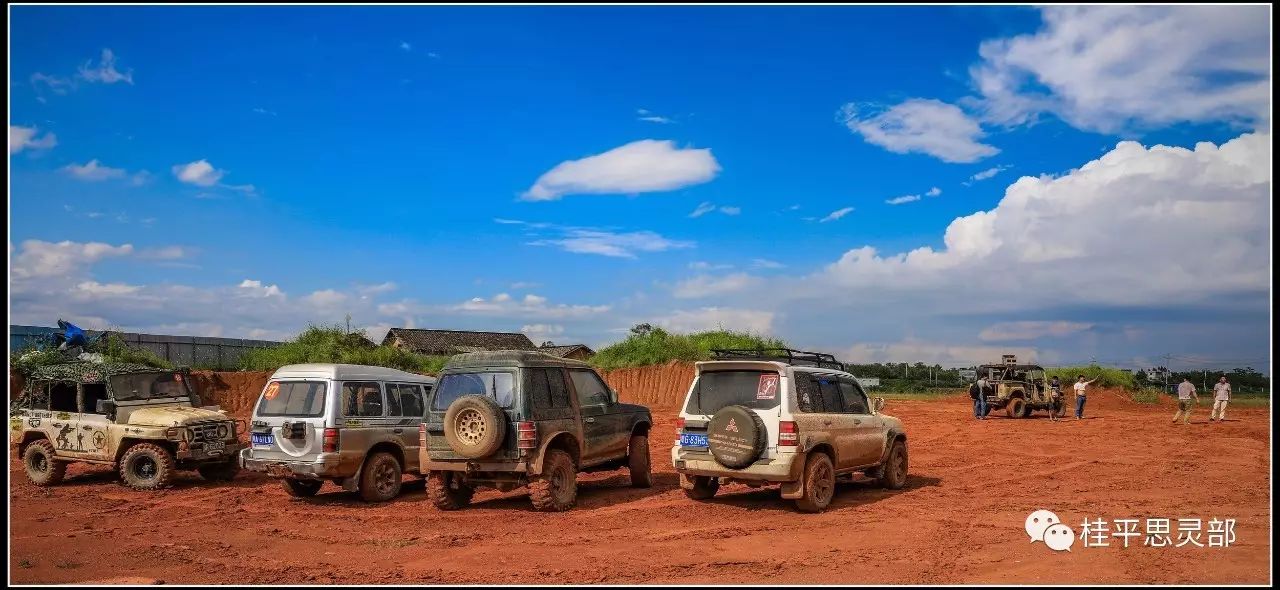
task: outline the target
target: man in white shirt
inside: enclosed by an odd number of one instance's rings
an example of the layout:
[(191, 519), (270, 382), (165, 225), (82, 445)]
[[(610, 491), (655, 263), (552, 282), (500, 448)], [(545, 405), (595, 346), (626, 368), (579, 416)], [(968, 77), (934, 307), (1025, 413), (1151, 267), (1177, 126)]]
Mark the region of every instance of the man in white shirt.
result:
[(1216, 419), (1220, 422), (1225, 420), (1225, 411), (1231, 396), (1231, 388), (1226, 376), (1222, 375), (1218, 383), (1214, 384), (1214, 402), (1210, 417), (1211, 422)]
[(1183, 425), (1188, 424), (1192, 410), (1198, 403), (1198, 397), (1194, 385), (1190, 382), (1189, 378), (1184, 377), (1183, 382), (1177, 387), (1178, 401), (1178, 410), (1173, 419), (1173, 423), (1176, 424), (1180, 416), (1183, 418)]
[(1079, 375), (1077, 381), (1074, 385), (1074, 389), (1076, 397), (1076, 405), (1075, 418), (1078, 420), (1083, 418), (1084, 409), (1086, 400), (1086, 394), (1087, 386), (1098, 380), (1098, 377), (1092, 380), (1086, 381), (1084, 375)]

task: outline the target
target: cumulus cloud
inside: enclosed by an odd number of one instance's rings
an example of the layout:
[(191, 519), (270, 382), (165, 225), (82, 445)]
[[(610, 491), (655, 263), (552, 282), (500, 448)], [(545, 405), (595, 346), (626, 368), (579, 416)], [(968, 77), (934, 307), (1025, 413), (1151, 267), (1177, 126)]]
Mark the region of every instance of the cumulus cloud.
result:
[(70, 164), (62, 168), (63, 171), (78, 179), (88, 181), (100, 181), (118, 178), (123, 178), (127, 173), (124, 169), (107, 167), (101, 164), (97, 159), (94, 159), (83, 165)]
[(1053, 6), (1042, 8), (1043, 27), (1034, 33), (984, 41), (978, 50), (982, 60), (969, 71), (982, 99), (972, 102), (987, 122), (1015, 126), (1032, 120), (1040, 113), (1053, 113), (1075, 127), (1106, 133), (1181, 122), (1225, 121), (1269, 128), (1270, 90), (1270, 8), (1265, 6)]
[(225, 171), (216, 169), (206, 160), (202, 159), (189, 163), (176, 165), (172, 167), (173, 174), (182, 182), (203, 187), (215, 186), (224, 175)]
[(37, 127), (28, 127), (9, 125), (9, 154), (15, 154), (27, 150), (40, 150), (49, 149), (57, 145), (57, 136), (51, 132), (47, 132), (38, 137), (39, 131)]
[(55, 243), (39, 240), (27, 240), (22, 242), (17, 257), (12, 257), (11, 272), (13, 277), (20, 279), (63, 276), (78, 273), (92, 264), (106, 258), (128, 256), (134, 252), (134, 248), (130, 243), (117, 246), (99, 242), (82, 242), (64, 241)]
[(259, 298), (276, 298), (283, 299), (287, 296), (282, 292), (276, 284), (265, 285), (259, 280), (244, 279), (238, 286), (240, 296)]
[(557, 324), (551, 324), (540, 323), (536, 324), (526, 324), (521, 327), (520, 331), (530, 338), (535, 344), (539, 345), (544, 342), (560, 336), (564, 334), (565, 330), (564, 326)]
[(841, 219), (855, 209), (852, 207), (844, 207), (830, 213), (819, 221), (820, 223), (824, 223)]
[(122, 73), (116, 69), (116, 58), (111, 49), (103, 49), (99, 64), (94, 66), (91, 60), (85, 62), (77, 71), (80, 78), (89, 82), (109, 84), (123, 82), (133, 85), (132, 68)]
[(655, 322), (665, 329), (677, 332), (691, 332), (721, 329), (752, 332), (758, 334), (771, 334), (776, 313), (769, 311), (719, 307), (704, 307), (699, 309), (675, 311)]
[(565, 161), (543, 174), (521, 198), (530, 201), (556, 200), (567, 194), (630, 194), (669, 191), (710, 181), (719, 173), (720, 167), (709, 149), (677, 148), (674, 142), (647, 139), (630, 143), (603, 153), (576, 160)]
[(914, 98), (888, 108), (848, 103), (840, 111), (839, 118), (852, 132), (862, 137), (865, 141), (894, 153), (923, 153), (947, 162), (958, 163), (974, 162), (998, 153), (999, 149), (978, 141), (986, 135), (978, 122), (955, 105), (932, 99)]

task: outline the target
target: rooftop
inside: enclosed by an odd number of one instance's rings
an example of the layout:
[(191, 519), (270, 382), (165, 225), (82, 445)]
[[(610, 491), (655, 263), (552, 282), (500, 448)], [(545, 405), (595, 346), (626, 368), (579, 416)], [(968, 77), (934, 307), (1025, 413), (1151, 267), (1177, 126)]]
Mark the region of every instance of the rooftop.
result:
[(550, 355), (542, 352), (521, 350), (501, 350), (460, 354), (453, 357), (444, 365), (444, 370), (467, 367), (523, 367), (527, 366), (550, 367), (591, 368), (588, 364), (578, 361)]

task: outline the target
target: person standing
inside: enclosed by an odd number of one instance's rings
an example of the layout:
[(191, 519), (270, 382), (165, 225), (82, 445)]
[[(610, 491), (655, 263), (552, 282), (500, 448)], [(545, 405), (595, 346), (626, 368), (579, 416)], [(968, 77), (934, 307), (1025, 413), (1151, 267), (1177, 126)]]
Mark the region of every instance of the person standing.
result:
[(975, 394), (974, 399), (974, 411), (976, 419), (984, 420), (987, 413), (986, 391), (986, 377), (982, 377), (977, 380), (973, 386), (974, 391), (970, 392)]
[(1176, 424), (1180, 416), (1183, 418), (1183, 425), (1188, 424), (1191, 416), (1192, 410), (1198, 403), (1198, 396), (1194, 386), (1186, 376), (1183, 381), (1177, 388), (1178, 400), (1178, 411), (1173, 418), (1173, 423)]
[(1231, 396), (1231, 388), (1226, 375), (1221, 375), (1219, 381), (1214, 386), (1214, 401), (1210, 417), (1211, 422), (1216, 419), (1220, 422), (1225, 420), (1225, 411)]
[(1051, 380), (1050, 384), (1051, 398), (1051, 406), (1049, 416), (1051, 421), (1056, 421), (1060, 418), (1059, 413), (1062, 409), (1062, 392), (1061, 383), (1058, 376), (1055, 375)]
[(1076, 397), (1076, 403), (1075, 418), (1078, 420), (1083, 418), (1084, 409), (1086, 401), (1086, 396), (1087, 386), (1098, 380), (1098, 377), (1092, 380), (1086, 381), (1084, 375), (1079, 375), (1077, 381), (1074, 385), (1074, 389)]

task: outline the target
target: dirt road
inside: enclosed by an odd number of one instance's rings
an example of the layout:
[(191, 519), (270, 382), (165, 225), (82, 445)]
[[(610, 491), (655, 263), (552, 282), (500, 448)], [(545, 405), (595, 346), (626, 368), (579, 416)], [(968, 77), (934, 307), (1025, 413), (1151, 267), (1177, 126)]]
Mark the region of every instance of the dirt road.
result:
[[(911, 473), (906, 489), (890, 493), (863, 481), (842, 485), (828, 512), (801, 515), (775, 490), (728, 486), (712, 501), (698, 504), (684, 497), (670, 468), (669, 448), (674, 436), (672, 412), (661, 411), (651, 437), (656, 486), (648, 491), (628, 488), (625, 471), (584, 476), (577, 509), (561, 514), (533, 513), (523, 491), (478, 493), (473, 508), (441, 513), (425, 502), (420, 482), (393, 503), (369, 506), (330, 484), (312, 500), (291, 500), (274, 481), (242, 474), (232, 485), (214, 486), (188, 474), (173, 489), (152, 494), (127, 491), (104, 469), (73, 465), (63, 486), (39, 490), (26, 480), (19, 463), (11, 458), (11, 578), (12, 582), (340, 583), (1269, 583), (1269, 411), (1232, 409), (1230, 422), (1208, 425), (1204, 406), (1189, 426), (1171, 426), (1172, 407), (1139, 406), (1110, 391), (1091, 394), (1088, 420), (1052, 423), (1043, 418), (973, 420), (968, 399), (960, 396), (939, 402), (890, 401), (885, 412), (903, 418), (909, 430)], [(1228, 547), (1144, 547), (1140, 536), (1126, 549), (1113, 537), (1110, 547), (1083, 547), (1078, 539), (1070, 553), (1057, 553), (1028, 539), (1023, 527), (1027, 514), (1041, 507), (1055, 511), (1078, 535), (1082, 519), (1157, 518), (1236, 518), (1235, 541)]]

